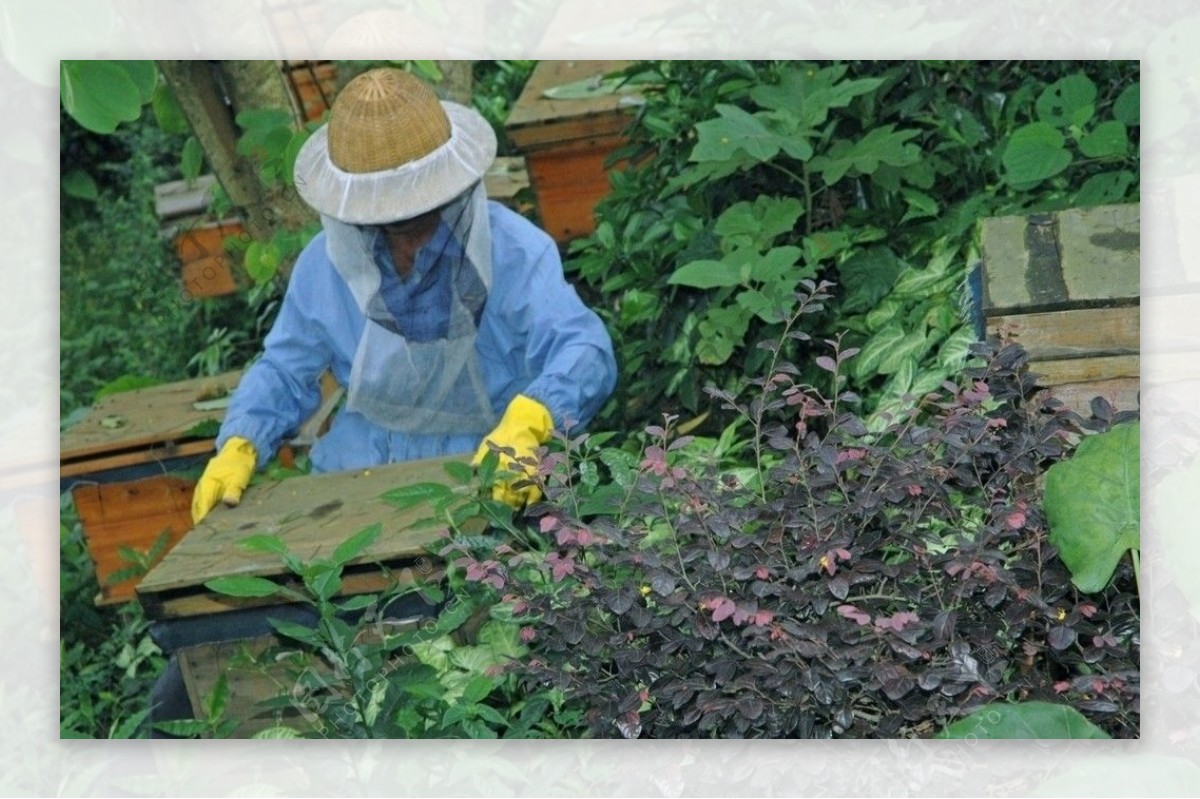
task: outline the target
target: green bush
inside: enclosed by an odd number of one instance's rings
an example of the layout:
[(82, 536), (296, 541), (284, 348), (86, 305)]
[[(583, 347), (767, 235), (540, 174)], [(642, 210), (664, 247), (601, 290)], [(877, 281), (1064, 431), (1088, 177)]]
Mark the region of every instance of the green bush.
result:
[(957, 370), (973, 337), (963, 285), (978, 257), (973, 242), (976, 222), (987, 216), (1138, 199), (1138, 67), (1134, 62), (836, 62), (696, 62), (637, 63), (624, 74), (646, 99), (630, 129), (631, 143), (613, 156), (630, 160), (631, 168), (611, 174), (612, 192), (598, 207), (596, 233), (574, 244), (568, 266), (606, 318), (622, 362), (619, 388), (598, 426), (634, 430), (666, 411), (687, 417), (711, 411), (710, 430), (720, 430), (729, 418), (703, 396), (706, 384), (731, 389), (743, 374), (756, 374), (769, 357), (752, 343), (777, 335), (799, 279), (830, 279), (844, 288), (825, 318), (810, 321), (810, 332), (847, 331), (846, 345), (863, 349), (844, 376), (873, 412), (902, 410), (904, 394), (930, 391)]

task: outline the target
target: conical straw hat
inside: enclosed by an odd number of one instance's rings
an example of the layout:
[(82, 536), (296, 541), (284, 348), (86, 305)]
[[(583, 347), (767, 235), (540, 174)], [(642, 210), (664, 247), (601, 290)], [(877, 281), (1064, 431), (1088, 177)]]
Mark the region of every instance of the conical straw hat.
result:
[(374, 172), (401, 166), (429, 154), (448, 141), (451, 134), (450, 123), (437, 97), (429, 87), (411, 74), (397, 69), (375, 69), (359, 75), (348, 83), (335, 100), (329, 125), (329, 154), (334, 164), (347, 172), (356, 173)]

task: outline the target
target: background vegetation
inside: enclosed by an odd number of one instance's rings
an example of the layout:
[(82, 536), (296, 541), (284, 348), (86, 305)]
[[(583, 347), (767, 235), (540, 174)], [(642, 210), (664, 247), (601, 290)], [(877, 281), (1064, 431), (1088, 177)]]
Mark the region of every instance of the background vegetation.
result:
[[(401, 651), (423, 664), (404, 687), (380, 693), (376, 682), (342, 683), (321, 703), (335, 729), (357, 735), (927, 734), (997, 698), (1068, 701), (1110, 735), (1137, 734), (1137, 540), (1121, 527), (1122, 559), (1104, 568), (1099, 601), (1085, 598), (1048, 534), (1036, 478), (1083, 437), (1123, 421), (1101, 405), (1094, 419), (1071, 421), (1065, 447), (1028, 454), (1046, 443), (1016, 355), (994, 368), (967, 358), (977, 330), (970, 278), (978, 260), (975, 223), (983, 217), (1139, 199), (1137, 63), (1136, 62), (642, 62), (619, 75), (645, 98), (633, 122), (594, 235), (571, 244), (566, 269), (608, 324), (621, 362), (619, 388), (586, 441), (562, 442), (537, 531), (488, 503), (454, 506), (463, 515), (484, 512), (529, 554), (465, 547), (447, 586), (459, 608), (483, 609), (496, 622), (484, 643), (451, 637), (468, 618), (450, 617), (435, 635), (352, 652), (337, 625), (289, 636), (295, 649), (317, 659), (330, 650), (380, 669)], [(235, 297), (187, 301), (179, 292), (178, 267), (151, 211), (154, 185), (198, 172), (202, 157), (183, 131), (139, 113), (100, 135), (63, 116), (61, 408), (65, 421), (106, 390), (239, 368), (255, 355), (277, 307), (289, 261), (313, 231), (278, 228), (266, 238), (230, 247), (247, 289)], [(77, 523), (63, 498), (63, 734), (118, 737), (144, 733), (144, 698), (162, 663), (136, 607), (102, 612), (90, 606), (95, 589)], [(287, 160), (308, 133), (275, 108), (239, 114), (242, 152), (260, 162), (263, 181), (288, 181)], [(752, 700), (757, 670), (778, 671), (778, 640), (803, 634), (770, 626), (786, 614), (803, 620), (805, 676), (806, 716)], [(477, 62), (474, 103), (499, 130), (534, 62)], [(969, 447), (931, 405), (924, 441), (888, 424), (934, 390), (976, 421)], [(830, 523), (799, 573), (771, 532), (799, 514)], [(930, 498), (917, 514), (855, 505), (877, 481)], [(898, 454), (929, 458), (930, 476), (985, 462), (953, 488), (940, 479), (900, 485)], [(131, 71), (129, 105), (165, 110), (169, 102), (140, 69)], [(915, 573), (889, 537), (928, 547), (931, 533), (941, 542)], [(695, 521), (703, 506), (726, 507), (732, 540)], [(1003, 374), (987, 401), (966, 369)], [(851, 603), (849, 589), (893, 573), (904, 580), (859, 591), (875, 598)], [(963, 572), (953, 609), (941, 601), (953, 563)], [(691, 672), (714, 668), (717, 694), (699, 692)], [(967, 632), (959, 639), (937, 609), (961, 613)], [(983, 662), (969, 650), (985, 641), (1005, 642)], [(888, 661), (886, 673), (861, 668), (869, 653)], [(525, 665), (500, 675), (500, 650)], [(450, 500), (433, 489), (397, 502)], [(337, 611), (320, 593), (306, 597), (326, 614)], [(821, 299), (797, 313), (798, 291)], [(983, 576), (988, 568), (1006, 589), (1003, 597)], [(820, 479), (799, 491), (796, 473)], [(1015, 623), (1035, 605), (1040, 621)]]

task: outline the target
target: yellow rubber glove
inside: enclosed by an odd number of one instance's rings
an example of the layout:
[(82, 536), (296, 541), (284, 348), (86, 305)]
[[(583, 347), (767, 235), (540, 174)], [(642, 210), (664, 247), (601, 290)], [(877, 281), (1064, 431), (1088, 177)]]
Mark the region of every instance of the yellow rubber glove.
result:
[(472, 465), (478, 467), (489, 450), (488, 441), (501, 448), (513, 448), (516, 458), (500, 453), (499, 469), (519, 474), (509, 480), (497, 483), (493, 488), (493, 498), (506, 503), (515, 509), (536, 502), (542, 495), (536, 484), (514, 489), (513, 484), (526, 478), (522, 475), (532, 474), (531, 468), (514, 460), (535, 456), (536, 449), (549, 439), (553, 424), (551, 415), (547, 408), (540, 403), (523, 395), (517, 395), (510, 403), (496, 428), (484, 438), (472, 461)]
[(257, 462), (257, 453), (252, 443), (244, 438), (231, 437), (216, 456), (210, 460), (194, 491), (192, 506), (193, 523), (199, 523), (222, 499), (227, 506), (236, 506), (240, 501), (243, 492), (248, 484)]

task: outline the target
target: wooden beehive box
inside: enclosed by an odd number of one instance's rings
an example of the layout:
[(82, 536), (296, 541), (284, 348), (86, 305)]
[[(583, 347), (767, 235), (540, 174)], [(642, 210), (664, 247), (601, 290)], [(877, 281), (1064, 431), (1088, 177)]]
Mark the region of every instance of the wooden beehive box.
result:
[(982, 223), (983, 277), (982, 304), (988, 333), (1020, 343), (1030, 354), (1031, 371), (1039, 375), (1039, 383), (1069, 406), (1087, 415), (1091, 399), (1100, 395), (1122, 410), (1137, 408), (1140, 366), (1140, 229), (1138, 204), (1065, 210), (1057, 213), (991, 218)]
[[(368, 526), (380, 523), (382, 532), (372, 545), (344, 567), (340, 596), (381, 591), (396, 582), (413, 585), (441, 578), (442, 569), (430, 552), (443, 533), (443, 528), (414, 524), (432, 513), (427, 504), (401, 511), (381, 498), (387, 491), (420, 482), (455, 484), (444, 466), (450, 462), (467, 463), (467, 455), (386, 465), (365, 470), (306, 476), (250, 487), (237, 508), (218, 508), (193, 529), (137, 586), (138, 597), (150, 617), (168, 625), (190, 623), (203, 616), (219, 624), (222, 613), (278, 605), (279, 598), (236, 599), (211, 592), (204, 584), (217, 577), (253, 575), (296, 586), (298, 579), (287, 570), (278, 554), (240, 548), (239, 541), (266, 532), (280, 537), (289, 551), (303, 562), (329, 556), (338, 544)], [(255, 704), (279, 694), (279, 685), (288, 685), (287, 663), (275, 669), (237, 668), (236, 658), (261, 651), (279, 641), (270, 635), (190, 644), (177, 652), (188, 693), (198, 718), (203, 709), (202, 699), (225, 674), (235, 715), (243, 722), (237, 734), (249, 734), (272, 722), (273, 713), (261, 713)]]
[(624, 142), (623, 132), (628, 122), (628, 95), (609, 93), (575, 99), (552, 99), (546, 92), (582, 81), (595, 80), (630, 64), (624, 61), (541, 61), (531, 75), (506, 123), (506, 133), (517, 151), (523, 155), (544, 228), (559, 244), (590, 233), (596, 228), (593, 213), (596, 204), (610, 191), (606, 158)]
[(212, 175), (202, 175), (193, 182), (175, 181), (155, 186), (155, 212), (162, 222), (162, 234), (172, 242), (181, 264), (182, 291), (184, 300), (229, 295), (237, 291), (231, 260), (223, 247), (226, 236), (246, 235), (242, 220), (235, 217), (214, 221), (206, 215), (217, 180)]
[[(114, 581), (113, 576), (126, 571), (133, 565), (119, 552), (122, 547), (148, 554), (165, 532), (169, 549), (191, 526), (190, 507), (193, 482), (167, 472), (182, 459), (202, 457), (212, 452), (218, 427), (226, 412), (222, 404), (240, 381), (240, 370), (213, 377), (194, 379), (109, 395), (96, 402), (84, 418), (65, 431), (60, 440), (60, 480), (72, 485), (72, 493), (101, 591), (96, 602), (103, 604), (132, 600), (136, 576)], [(105, 478), (119, 470), (130, 472), (159, 470), (163, 473), (140, 479), (117, 482)]]

